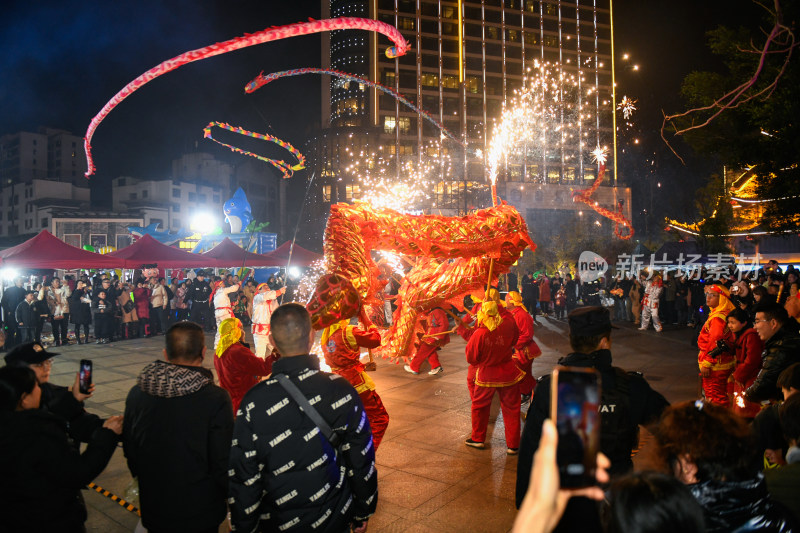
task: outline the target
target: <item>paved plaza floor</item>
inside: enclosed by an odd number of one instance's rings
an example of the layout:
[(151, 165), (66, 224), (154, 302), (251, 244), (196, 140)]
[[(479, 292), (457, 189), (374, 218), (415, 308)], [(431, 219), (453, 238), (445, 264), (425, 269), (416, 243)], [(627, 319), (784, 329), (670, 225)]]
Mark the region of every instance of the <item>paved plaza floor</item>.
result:
[[(404, 371), (402, 366), (378, 360), (378, 370), (371, 375), (390, 415), (390, 424), (376, 457), (379, 475), (379, 502), (377, 511), (369, 523), (369, 532), (504, 532), (510, 529), (515, 515), (514, 494), (517, 457), (507, 456), (498, 398), (493, 405), (486, 450), (467, 448), (463, 441), (470, 436), (470, 403), (466, 385), (466, 369), (463, 341), (453, 335), (453, 341), (439, 353), (445, 372), (434, 377), (427, 374), (428, 366), (416, 377)], [(626, 369), (641, 371), (654, 388), (664, 394), (671, 403), (696, 397), (697, 383), (696, 350), (690, 344), (691, 330), (666, 328), (663, 333), (637, 331), (632, 324), (624, 323), (612, 335), (614, 363)], [(75, 345), (54, 349), (62, 354), (55, 358), (51, 379), (55, 384), (68, 385), (72, 383), (81, 358), (94, 360), (95, 395), (86, 402), (88, 411), (104, 416), (123, 413), (125, 399), (139, 372), (146, 363), (162, 356), (163, 336), (112, 343), (108, 345)], [(89, 513), (87, 531), (108, 533), (133, 531), (139, 518), (110, 499), (92, 491), (84, 491)], [(533, 363), (534, 375), (548, 374), (557, 360), (569, 351), (565, 321), (539, 318), (535, 337), (544, 353)], [(94, 481), (98, 486), (122, 497), (131, 480), (120, 445), (106, 470)], [(206, 357), (205, 366), (213, 369), (212, 358)], [(213, 336), (207, 336), (210, 355)], [(227, 523), (219, 531), (228, 531)]]

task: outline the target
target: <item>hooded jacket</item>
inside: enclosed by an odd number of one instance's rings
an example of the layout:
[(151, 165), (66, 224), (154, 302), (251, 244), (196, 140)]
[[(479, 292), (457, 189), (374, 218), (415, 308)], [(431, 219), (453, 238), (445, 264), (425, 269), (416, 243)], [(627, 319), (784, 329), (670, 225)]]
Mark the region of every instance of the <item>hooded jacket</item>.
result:
[(748, 480), (726, 482), (711, 480), (693, 484), (688, 486), (693, 495), (703, 508), (707, 533), (730, 533), (769, 532), (780, 533), (798, 531), (798, 527), (790, 513), (784, 508), (770, 499), (762, 473), (755, 478)]
[(127, 397), (123, 435), (124, 451), (131, 474), (139, 479), (142, 520), (145, 528), (161, 531), (199, 531), (219, 525), (225, 519), (227, 492), (227, 465), (233, 427), (233, 413), (228, 392), (213, 384), (213, 374), (206, 368), (174, 364), (166, 361), (156, 361), (145, 366)]

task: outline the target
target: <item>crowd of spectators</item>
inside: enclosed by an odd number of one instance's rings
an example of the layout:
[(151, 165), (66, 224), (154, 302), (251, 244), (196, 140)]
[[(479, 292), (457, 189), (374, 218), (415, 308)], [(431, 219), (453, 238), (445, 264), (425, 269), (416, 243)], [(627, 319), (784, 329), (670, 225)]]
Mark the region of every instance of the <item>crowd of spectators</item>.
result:
[[(214, 331), (216, 327), (210, 298), (215, 283), (223, 279), (220, 275), (208, 277), (201, 271), (192, 277), (181, 279), (153, 276), (122, 280), (115, 274), (101, 273), (92, 276), (65, 276), (64, 280), (55, 277), (26, 284), (26, 278), (17, 278), (12, 286), (6, 288), (0, 300), (0, 327), (5, 332), (6, 342), (0, 349), (7, 350), (21, 343), (32, 342), (58, 347), (64, 345), (89, 343), (91, 336), (99, 344), (164, 334), (172, 324), (190, 319), (204, 326), (205, 331)], [(235, 315), (246, 325), (250, 323), (256, 284), (251, 277), (237, 292), (229, 295)], [(273, 291), (283, 286), (281, 277), (271, 276), (267, 283)], [(224, 279), (227, 285), (239, 284), (238, 276), (228, 274)]]
[[(307, 312), (298, 304), (281, 305), (272, 316), (271, 340), (281, 358), (272, 366), (272, 376), (250, 388), (235, 411), (228, 391), (214, 384), (214, 375), (202, 364), (206, 354), (204, 330), (214, 329), (211, 286), (202, 276), (170, 286), (155, 277), (124, 283), (103, 274), (94, 279), (50, 280), (44, 287), (25, 289), (21, 280), (4, 294), (2, 305), (15, 307), (13, 334), (22, 342), (5, 355), (6, 366), (0, 369), (0, 469), (4, 474), (0, 502), (5, 525), (21, 531), (82, 531), (87, 514), (79, 490), (103, 470), (121, 439), (129, 468), (140, 484), (143, 525), (149, 531), (217, 531), (228, 510), (235, 530), (363, 532), (378, 502), (378, 475), (369, 423), (357, 392), (345, 381), (319, 371), (319, 361), (309, 353), (314, 338)], [(744, 280), (697, 281), (703, 291), (696, 295), (700, 373), (704, 378), (703, 353), (711, 359), (711, 372), (725, 371), (724, 401), (711, 396), (670, 406), (640, 378), (611, 368), (611, 314), (616, 317), (616, 303), (602, 307), (614, 286), (596, 290), (570, 278), (524, 276), (519, 282), (525, 298), (535, 286), (536, 303), (527, 308), (558, 317), (559, 306), (588, 307), (570, 315), (570, 345), (592, 366), (605, 356), (611, 383), (616, 380), (624, 396), (641, 389), (659, 401), (651, 416), (632, 418), (636, 425), (650, 418), (661, 471), (632, 473), (629, 454), (598, 456), (597, 478), (604, 488), (560, 489), (556, 461), (557, 434), (543, 407), (534, 455), (518, 480), (520, 510), (514, 531), (552, 531), (573, 497), (597, 506), (603, 532), (800, 531), (800, 336), (797, 323), (800, 297), (787, 277), (796, 277), (794, 269), (779, 278), (772, 272)], [(77, 374), (72, 388), (60, 387), (48, 382), (54, 353), (35, 339), (42, 327), (16, 321), (18, 308), (35, 310), (36, 302), (53, 329), (55, 346), (70, 343), (61, 324), (73, 322), (79, 343), (85, 312), (93, 316), (96, 341), (166, 333), (163, 360), (146, 365), (127, 399), (125, 417), (102, 419), (85, 411), (83, 403), (94, 391), (80, 392)], [(276, 374), (294, 383), (343, 439), (332, 439), (290, 394)], [(247, 318), (255, 289), (246, 282), (231, 302), (236, 313)], [(577, 325), (592, 329), (604, 313), (602, 333), (577, 333)], [(715, 339), (712, 320), (722, 319), (724, 338)], [(582, 514), (573, 516), (585, 531), (593, 531)], [(619, 299), (627, 314), (625, 296), (641, 282), (632, 279), (628, 292)], [(685, 282), (668, 274), (663, 286)], [(628, 400), (631, 413), (647, 404)], [(587, 306), (597, 294), (601, 306)], [(166, 475), (171, 481), (168, 491), (162, 481)]]
[(800, 270), (789, 264), (785, 272), (774, 260), (759, 269), (741, 273), (733, 267), (722, 269), (706, 266), (690, 271), (674, 269), (655, 271), (644, 269), (634, 273), (628, 272), (612, 273), (590, 282), (582, 281), (578, 273), (541, 273), (528, 270), (520, 276), (513, 271), (499, 281), (501, 293), (510, 290), (521, 292), (525, 307), (535, 316), (562, 319), (573, 309), (583, 306), (602, 306), (611, 309), (613, 320), (633, 323), (639, 327), (644, 312), (643, 303), (648, 285), (655, 281), (660, 287), (655, 300), (648, 302), (657, 312), (660, 324), (700, 329), (709, 313), (704, 294), (706, 285), (721, 282), (730, 287), (732, 294), (731, 301), (738, 307), (746, 310), (754, 318), (754, 305), (763, 302), (775, 302), (785, 306), (797, 294), (800, 283)]

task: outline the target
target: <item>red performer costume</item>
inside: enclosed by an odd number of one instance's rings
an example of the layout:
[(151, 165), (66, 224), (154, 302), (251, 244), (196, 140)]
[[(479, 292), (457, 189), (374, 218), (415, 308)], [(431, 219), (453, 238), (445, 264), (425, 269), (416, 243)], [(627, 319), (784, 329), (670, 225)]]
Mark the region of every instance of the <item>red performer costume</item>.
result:
[(521, 295), (515, 291), (510, 291), (506, 297), (506, 308), (513, 317), (519, 331), (519, 337), (514, 347), (514, 359), (519, 369), (525, 372), (525, 376), (519, 384), (520, 392), (523, 396), (530, 397), (536, 385), (536, 381), (532, 374), (532, 363), (535, 358), (541, 355), (541, 350), (533, 338), (534, 334), (534, 322), (533, 318), (523, 304)]
[(229, 392), (232, 402), (234, 414), (236, 415), (241, 401), (246, 392), (260, 381), (258, 376), (267, 376), (271, 374), (272, 364), (274, 360), (272, 355), (267, 356), (266, 360), (256, 356), (250, 349), (240, 342), (244, 333), (241, 322), (236, 317), (223, 320), (219, 327), (220, 340), (215, 352), (214, 364), (218, 377), (220, 386)]
[(353, 326), (348, 325), (349, 321), (344, 320), (325, 329), (322, 334), (321, 347), (327, 364), (331, 367), (331, 371), (347, 379), (359, 394), (368, 417), (373, 435), (373, 441), (376, 452), (389, 423), (389, 416), (379, 396), (375, 390), (375, 384), (365, 371), (365, 365), (360, 362), (360, 347), (375, 348), (380, 345), (381, 337), (376, 327), (372, 325), (366, 330)]
[(449, 343), (450, 339), (448, 332), (449, 326), (449, 322), (445, 311), (440, 308), (436, 308), (429, 313), (426, 318), (428, 324), (424, 335), (420, 340), (419, 346), (415, 355), (411, 361), (403, 368), (415, 374), (419, 373), (422, 363), (428, 359), (431, 367), (429, 374), (437, 374), (443, 371), (442, 367), (438, 358), (437, 350)]
[(523, 379), (524, 373), (517, 366), (513, 359), (513, 350), (519, 337), (519, 332), (513, 317), (506, 312), (501, 314), (498, 302), (487, 299), (482, 305), (478, 317), (478, 324), (468, 341), (466, 349), (466, 359), (474, 369), (474, 385), (471, 390), (472, 404), (472, 434), (466, 445), (483, 449), (485, 440), (493, 396), (496, 392), (500, 395), (501, 408), (505, 429), (507, 452), (512, 455), (517, 453), (520, 440), (520, 404), (519, 381)]
[[(462, 319), (462, 323), (457, 326), (456, 333), (468, 342), (475, 331), (473, 321), (477, 317), (482, 305), (482, 300), (473, 295), (472, 300), (476, 302), (471, 311)], [(494, 287), (488, 290), (486, 299), (498, 303), (498, 308), (500, 313), (500, 316), (509, 320), (513, 321), (513, 316), (503, 307), (499, 303), (500, 302), (499, 293)], [(475, 386), (475, 379), (476, 367), (469, 363), (468, 369), (467, 380), (468, 390), (472, 400)]]
[[(730, 404), (727, 392), (728, 378), (732, 373), (736, 363), (734, 351), (735, 339), (733, 334), (728, 328), (726, 318), (728, 313), (734, 309), (734, 305), (730, 302), (728, 289), (721, 285), (713, 285), (706, 288), (706, 301), (711, 311), (709, 317), (699, 333), (697, 342), (699, 350), (698, 361), (702, 378), (702, 385), (707, 401), (714, 404), (726, 407)], [(725, 341), (731, 350), (720, 353), (715, 357), (708, 354), (717, 347), (717, 343), (721, 340)]]

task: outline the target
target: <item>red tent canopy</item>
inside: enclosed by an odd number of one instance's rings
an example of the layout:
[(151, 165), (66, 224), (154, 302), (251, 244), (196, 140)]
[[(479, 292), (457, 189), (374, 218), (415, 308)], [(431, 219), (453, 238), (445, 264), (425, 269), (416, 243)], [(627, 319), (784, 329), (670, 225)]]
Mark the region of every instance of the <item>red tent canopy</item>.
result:
[(131, 245), (105, 255), (124, 261), (125, 268), (138, 268), (144, 265), (156, 265), (161, 268), (190, 268), (216, 266), (210, 259), (200, 254), (195, 254), (165, 245), (149, 235), (144, 235)]
[[(291, 265), (307, 267), (311, 265), (314, 261), (322, 259), (323, 256), (307, 250), (296, 244), (294, 244), (293, 250), (291, 256)], [(292, 242), (288, 241), (275, 250), (265, 255), (269, 260), (274, 261), (276, 266), (286, 266), (289, 260), (290, 250), (292, 246)]]
[(67, 244), (46, 230), (42, 230), (38, 235), (16, 246), (0, 251), (0, 263), (5, 267), (40, 269), (108, 268), (123, 267), (123, 261), (117, 258), (90, 252)]
[(245, 267), (251, 267), (282, 266), (276, 259), (270, 259), (265, 255), (255, 253), (247, 251), (233, 242), (231, 239), (227, 237), (210, 250), (200, 255), (205, 258), (208, 258), (208, 263), (220, 267), (240, 267), (244, 264)]

